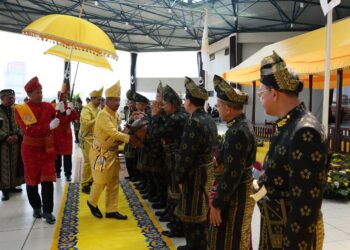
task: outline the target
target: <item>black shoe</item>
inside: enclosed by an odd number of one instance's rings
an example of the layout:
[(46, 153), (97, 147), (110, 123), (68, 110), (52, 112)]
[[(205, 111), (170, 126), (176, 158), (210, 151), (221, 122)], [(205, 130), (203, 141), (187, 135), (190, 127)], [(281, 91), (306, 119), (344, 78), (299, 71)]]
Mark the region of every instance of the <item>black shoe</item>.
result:
[(166, 215), (160, 217), (159, 220), (161, 222), (169, 222), (170, 221), (170, 217), (167, 213)]
[(3, 195), (1, 199), (2, 201), (6, 201), (9, 200), (9, 194), (7, 193), (3, 193)]
[(114, 218), (120, 220), (126, 220), (127, 218), (127, 216), (125, 215), (123, 215), (118, 212), (112, 212), (110, 213), (106, 213), (106, 218)]
[(171, 222), (170, 222), (166, 224), (166, 226), (169, 230), (170, 228), (170, 232), (172, 228)]
[(77, 140), (73, 141), (77, 144), (80, 142)]
[(22, 192), (22, 189), (20, 188), (12, 188), (11, 187), (10, 192), (14, 193), (18, 193)]
[(162, 209), (166, 208), (166, 203), (164, 202), (160, 202), (152, 204), (152, 208), (155, 209)]
[(131, 177), (129, 180), (132, 182), (136, 182), (140, 180), (139, 179), (135, 177)]
[(88, 194), (90, 194), (91, 189), (90, 186), (85, 186), (83, 187), (82, 188), (82, 192)]
[(36, 218), (41, 218), (42, 217), (42, 213), (41, 208), (39, 209), (33, 209), (33, 217)]
[(148, 192), (145, 188), (144, 190), (140, 190), (139, 192), (141, 195), (145, 195), (149, 193)]
[(56, 219), (52, 213), (43, 213), (42, 216), (44, 218), (48, 224), (54, 224), (56, 220)]
[(61, 178), (61, 174), (60, 173), (56, 173), (56, 178)]
[(189, 250), (189, 247), (188, 249), (187, 245), (183, 246), (179, 246), (175, 249), (178, 250)]
[(93, 215), (98, 218), (101, 219), (103, 216), (98, 207), (97, 206), (95, 207), (90, 204), (88, 200), (87, 203), (87, 204), (90, 209), (90, 210), (92, 214)]
[(142, 191), (146, 190), (146, 188), (143, 184), (141, 185), (135, 186), (137, 190)]
[(123, 178), (126, 180), (130, 180), (132, 178), (129, 176)]
[(160, 202), (160, 198), (157, 196), (153, 196), (149, 198), (149, 201), (153, 203), (157, 203)]
[(184, 234), (182, 233), (176, 232), (170, 231), (172, 230), (168, 230), (166, 231), (162, 231), (162, 235), (169, 237), (184, 237)]
[(155, 214), (157, 216), (162, 216), (160, 217), (167, 215), (168, 214), (168, 210), (166, 209), (162, 211), (156, 211)]
[(67, 182), (71, 182), (72, 181), (71, 176), (66, 176), (66, 180)]
[(142, 197), (144, 200), (148, 200), (150, 197), (147, 193), (144, 195), (142, 195)]

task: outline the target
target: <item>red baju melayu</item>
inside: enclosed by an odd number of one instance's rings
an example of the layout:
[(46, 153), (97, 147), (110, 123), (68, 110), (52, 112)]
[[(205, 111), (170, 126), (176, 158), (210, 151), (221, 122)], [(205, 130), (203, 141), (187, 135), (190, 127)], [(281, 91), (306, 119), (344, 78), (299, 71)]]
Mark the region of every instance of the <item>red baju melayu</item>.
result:
[[(59, 155), (72, 155), (72, 148), (73, 140), (71, 126), (71, 122), (76, 121), (79, 119), (79, 115), (75, 109), (72, 109), (70, 115), (66, 115), (65, 113), (59, 113), (56, 118), (59, 118), (60, 122), (59, 126), (55, 129), (53, 131), (55, 145), (56, 153)], [(66, 104), (65, 106), (65, 110), (69, 109), (68, 108)]]
[[(56, 114), (55, 110), (51, 104), (46, 102), (36, 103), (30, 101), (26, 104), (16, 105), (15, 114), (15, 118), (23, 133), (22, 152), (21, 151), (24, 167), (25, 183), (31, 186), (35, 186), (42, 182), (52, 182), (56, 180), (55, 169), (55, 163), (56, 153), (54, 147), (53, 135), (49, 127), (50, 122), (54, 119)], [(29, 106), (32, 113), (36, 118), (36, 122), (30, 122), (31, 118), (27, 110)], [(28, 125), (28, 121), (33, 124)]]

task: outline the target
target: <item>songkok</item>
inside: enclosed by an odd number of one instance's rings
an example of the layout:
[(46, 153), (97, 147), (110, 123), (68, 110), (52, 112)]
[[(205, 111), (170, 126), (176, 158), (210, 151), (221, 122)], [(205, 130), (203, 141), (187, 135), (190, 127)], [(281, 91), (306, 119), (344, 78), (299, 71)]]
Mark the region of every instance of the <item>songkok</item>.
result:
[(131, 101), (135, 101), (134, 98), (134, 96), (135, 92), (131, 89), (129, 89), (126, 93), (126, 95), (127, 99)]
[(14, 90), (10, 89), (4, 89), (0, 91), (0, 98), (4, 96), (9, 96), (13, 95), (14, 97), (15, 93)]
[(227, 82), (224, 79), (217, 75), (215, 75), (213, 80), (214, 84), (215, 91), (217, 92), (217, 97), (222, 100), (236, 104), (247, 104), (248, 99), (248, 95), (245, 93), (243, 93), (239, 90), (234, 88)]
[(135, 92), (133, 97), (136, 102), (147, 103), (149, 102), (149, 99), (142, 95), (136, 92)]
[(143, 127), (147, 125), (149, 122), (145, 119), (139, 119), (135, 120), (131, 125), (130, 128), (133, 133), (137, 132), (139, 130)]
[(167, 102), (175, 104), (180, 104), (182, 102), (181, 99), (174, 89), (173, 89), (168, 85), (166, 85), (163, 89), (163, 99), (166, 103)]
[(161, 81), (160, 81), (157, 88), (157, 93), (161, 94), (162, 96), (163, 94), (163, 92), (164, 88)]
[(92, 91), (90, 94), (90, 97), (101, 97), (103, 92), (103, 86), (101, 89)]
[(260, 81), (265, 85), (276, 89), (298, 93), (302, 91), (303, 87), (303, 82), (299, 80), (298, 75), (294, 74), (288, 69), (284, 60), (274, 51), (272, 55), (264, 58), (261, 62), (260, 73), (261, 73), (261, 77)]
[(198, 99), (206, 101), (208, 98), (208, 94), (205, 88), (202, 87), (197, 85), (196, 84), (191, 78), (187, 77), (186, 76), (185, 82), (186, 94), (186, 98), (189, 99)]
[(110, 87), (111, 88), (106, 89), (105, 94), (106, 98), (111, 97), (120, 97), (120, 90), (121, 86), (120, 85), (120, 81), (118, 81), (118, 82)]
[(29, 93), (35, 90), (42, 90), (42, 87), (40, 83), (39, 82), (38, 77), (33, 77), (24, 87), (24, 88), (27, 93)]
[(82, 105), (82, 101), (80, 97), (77, 97), (76, 102), (81, 103)]

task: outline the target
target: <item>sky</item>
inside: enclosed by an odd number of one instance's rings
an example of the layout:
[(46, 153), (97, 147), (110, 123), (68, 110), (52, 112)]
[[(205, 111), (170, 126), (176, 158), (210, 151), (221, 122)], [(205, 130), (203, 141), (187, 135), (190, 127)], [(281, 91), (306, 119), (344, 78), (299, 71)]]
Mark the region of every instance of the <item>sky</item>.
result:
[[(48, 100), (55, 98), (57, 93), (61, 88), (64, 73), (64, 61), (62, 58), (50, 55), (44, 55), (44, 52), (56, 44), (20, 34), (19, 34), (0, 31), (0, 38), (1, 42), (0, 51), (0, 89), (7, 88), (11, 88), (15, 90), (17, 99), (22, 99), (26, 96), (23, 87), (32, 77), (37, 76), (43, 87), (44, 98)], [(74, 93), (79, 93), (84, 100), (92, 90), (98, 89), (103, 86), (105, 89), (117, 82), (119, 79), (121, 82), (121, 95), (123, 98), (130, 85), (130, 53), (117, 50), (119, 60), (108, 59), (114, 71), (80, 63), (78, 69), (75, 82), (75, 89)], [(136, 73), (137, 77), (182, 77), (184, 76), (197, 77), (197, 63), (196, 52), (163, 52), (153, 53), (138, 53)], [(71, 72), (71, 84), (73, 85), (77, 64), (76, 62), (72, 62)]]

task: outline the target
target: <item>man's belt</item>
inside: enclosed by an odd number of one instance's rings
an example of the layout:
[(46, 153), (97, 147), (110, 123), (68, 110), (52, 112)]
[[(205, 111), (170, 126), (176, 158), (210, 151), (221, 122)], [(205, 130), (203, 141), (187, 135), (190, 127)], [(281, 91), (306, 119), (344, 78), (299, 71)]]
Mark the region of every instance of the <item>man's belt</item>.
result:
[(25, 135), (24, 134), (23, 140), (23, 144), (36, 147), (45, 147), (46, 143), (46, 137), (44, 137), (36, 138)]
[(118, 149), (118, 145), (107, 145), (103, 143), (98, 142), (96, 139), (93, 142), (93, 146), (94, 148), (98, 148), (104, 150), (113, 151), (117, 151)]

